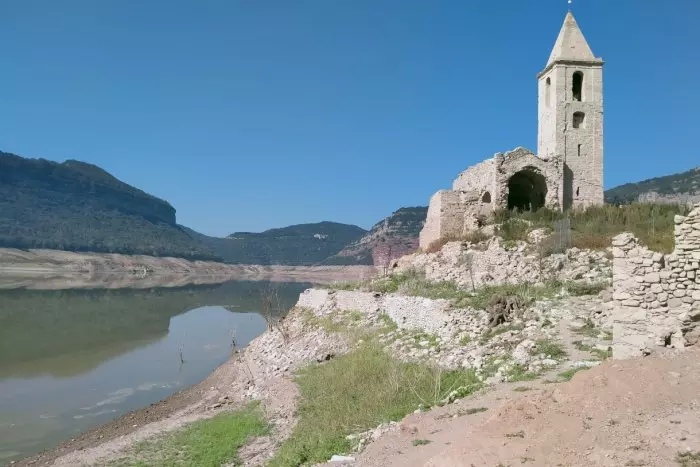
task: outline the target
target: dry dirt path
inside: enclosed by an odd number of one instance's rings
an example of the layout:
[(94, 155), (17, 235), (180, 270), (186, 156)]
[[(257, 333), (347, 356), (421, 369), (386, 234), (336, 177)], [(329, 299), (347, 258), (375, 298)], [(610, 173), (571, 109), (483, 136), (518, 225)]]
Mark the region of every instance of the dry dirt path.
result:
[[(355, 466), (419, 466), (436, 467), (459, 466), (514, 466), (518, 465), (551, 466), (674, 466), (677, 454), (689, 451), (700, 451), (700, 351), (689, 351), (680, 354), (625, 361), (607, 361), (595, 368), (577, 373), (571, 382), (544, 385), (541, 381), (526, 383), (509, 383), (462, 400), (452, 405), (409, 416), (400, 423), (401, 429), (387, 434), (368, 446), (356, 459)], [(532, 388), (526, 392), (513, 391), (519, 387)], [(470, 409), (488, 409), (470, 415)]]

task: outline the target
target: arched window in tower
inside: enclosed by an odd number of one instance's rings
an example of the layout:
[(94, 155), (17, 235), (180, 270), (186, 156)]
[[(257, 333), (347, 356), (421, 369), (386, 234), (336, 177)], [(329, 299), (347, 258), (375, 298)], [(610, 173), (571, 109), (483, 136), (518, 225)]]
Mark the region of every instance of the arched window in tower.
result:
[(545, 104), (548, 109), (550, 106), (551, 83), (551, 78), (547, 76), (546, 80), (545, 91)]
[(574, 130), (575, 129), (580, 128), (585, 128), (585, 113), (578, 111), (580, 112), (575, 112), (573, 115), (573, 121), (572, 121)]
[(582, 101), (583, 80), (584, 76), (581, 71), (577, 71), (573, 73), (572, 86), (572, 93), (574, 101)]

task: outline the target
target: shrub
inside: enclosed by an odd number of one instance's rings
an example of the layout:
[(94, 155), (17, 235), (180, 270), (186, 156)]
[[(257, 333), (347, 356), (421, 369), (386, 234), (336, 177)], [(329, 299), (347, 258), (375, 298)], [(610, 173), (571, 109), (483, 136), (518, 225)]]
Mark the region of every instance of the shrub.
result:
[(561, 283), (555, 281), (551, 281), (543, 284), (537, 285), (526, 283), (485, 286), (477, 289), (476, 294), (470, 294), (460, 301), (462, 305), (468, 305), (478, 309), (485, 309), (491, 303), (502, 297), (515, 296), (519, 298), (521, 303), (525, 305), (529, 304), (534, 301), (555, 296), (562, 288)]
[(472, 230), (463, 235), (454, 235), (441, 237), (430, 244), (425, 250), (426, 253), (435, 253), (441, 250), (444, 245), (450, 242), (464, 242), (474, 244), (481, 243), (492, 237), (481, 230)]
[(581, 366), (577, 367), (573, 367), (558, 374), (565, 381), (570, 381), (576, 373), (580, 371), (586, 370), (589, 368), (584, 366)]
[(511, 382), (531, 381), (537, 378), (537, 374), (528, 371), (526, 366), (519, 364), (514, 364), (505, 372), (506, 381)]
[(563, 347), (558, 343), (546, 339), (536, 340), (535, 346), (531, 353), (534, 355), (543, 354), (549, 356), (555, 360), (559, 360), (565, 358), (567, 354)]
[(576, 296), (591, 295), (596, 295), (603, 290), (607, 289), (609, 285), (608, 283), (604, 282), (587, 283), (583, 282), (569, 282), (565, 284), (565, 288), (569, 294)]
[(517, 241), (523, 241), (527, 240), (527, 235), (530, 228), (530, 223), (522, 219), (516, 218), (510, 218), (499, 225), (496, 231), (497, 235), (503, 238), (504, 241), (512, 244)]
[(700, 467), (700, 452), (690, 451), (684, 452), (678, 452), (676, 458), (676, 462), (682, 467)]
[(572, 209), (566, 212), (562, 212), (545, 209), (522, 212), (502, 210), (494, 212), (491, 222), (500, 223), (499, 234), (506, 240), (520, 240), (525, 238), (528, 228), (522, 229), (525, 224), (529, 229), (540, 228), (554, 229), (556, 221), (568, 217), (570, 220), (572, 232), (572, 246), (590, 249), (605, 249), (609, 247), (613, 236), (626, 231), (631, 232), (652, 250), (669, 253), (674, 249), (674, 215), (687, 213), (688, 209), (685, 205), (653, 203), (636, 203), (622, 206), (605, 205), (593, 206), (582, 209)]

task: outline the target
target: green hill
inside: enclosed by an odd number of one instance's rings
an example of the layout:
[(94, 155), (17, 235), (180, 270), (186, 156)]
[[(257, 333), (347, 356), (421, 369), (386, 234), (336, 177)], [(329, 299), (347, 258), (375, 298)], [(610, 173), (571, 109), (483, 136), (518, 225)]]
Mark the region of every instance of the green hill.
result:
[(700, 166), (685, 172), (653, 178), (635, 183), (628, 183), (613, 188), (605, 192), (605, 201), (609, 203), (628, 203), (639, 201), (678, 202), (682, 203), (695, 202), (700, 202)]
[(321, 263), (329, 257), (339, 252), (346, 246), (362, 237), (367, 232), (358, 226), (331, 222), (321, 222), (271, 229), (260, 233), (244, 232), (236, 232), (225, 238), (209, 237), (188, 229), (189, 233), (205, 248), (211, 249), (227, 263), (246, 264), (312, 265)]
[(28, 159), (0, 151), (0, 247), (34, 248), (182, 257), (192, 259), (219, 259), (213, 252), (192, 239), (189, 233), (176, 224), (175, 209), (168, 203), (120, 181), (99, 167), (73, 160), (60, 163), (39, 159)]

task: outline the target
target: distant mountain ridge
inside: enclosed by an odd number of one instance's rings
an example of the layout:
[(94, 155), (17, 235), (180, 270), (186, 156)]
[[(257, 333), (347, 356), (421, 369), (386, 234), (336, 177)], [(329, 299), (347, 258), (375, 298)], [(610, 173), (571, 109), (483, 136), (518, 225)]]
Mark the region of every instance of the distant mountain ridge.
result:
[(349, 265), (354, 264), (373, 264), (377, 266), (386, 266), (390, 261), (418, 249), (418, 237), (427, 217), (427, 206), (401, 208), (376, 224), (364, 236), (348, 245), (341, 251), (326, 260), (325, 264)]
[(367, 232), (358, 226), (327, 221), (325, 222), (293, 225), (287, 227), (271, 229), (260, 233), (246, 232), (236, 232), (224, 238), (210, 237), (188, 229), (191, 235), (204, 247), (212, 250), (226, 262), (235, 264), (284, 265), (314, 265), (323, 263), (328, 257), (336, 254), (349, 244), (362, 237)]
[(167, 202), (119, 180), (100, 167), (71, 159), (62, 163), (39, 159), (30, 159), (0, 151), (0, 247), (27, 249), (36, 248), (72, 251), (173, 257), (219, 261), (234, 264), (279, 265), (379, 265), (415, 249), (419, 233), (425, 220), (427, 207), (402, 208), (373, 226), (370, 231), (354, 225), (332, 222), (300, 224), (258, 232), (235, 232), (224, 238), (210, 237), (178, 224), (174, 207)]
[(182, 257), (190, 259), (220, 260), (214, 252), (199, 245), (176, 222), (175, 209), (167, 202), (146, 193), (117, 179), (97, 166), (73, 160), (59, 163), (42, 159), (27, 159), (13, 154), (0, 152), (0, 247), (33, 248)]
[(605, 202), (612, 203), (650, 202), (693, 203), (700, 202), (700, 166), (684, 172), (648, 179), (634, 183), (627, 183), (605, 191)]

